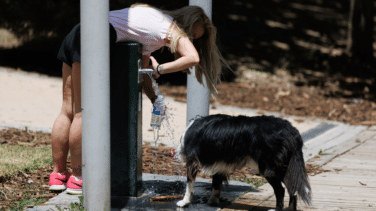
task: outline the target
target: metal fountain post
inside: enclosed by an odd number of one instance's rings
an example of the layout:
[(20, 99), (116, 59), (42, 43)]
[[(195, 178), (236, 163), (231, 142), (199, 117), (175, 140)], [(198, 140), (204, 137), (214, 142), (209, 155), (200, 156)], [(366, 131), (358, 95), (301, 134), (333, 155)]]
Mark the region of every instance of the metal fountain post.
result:
[[(204, 86), (200, 84), (197, 80), (195, 76), (195, 67), (190, 68), (191, 74), (187, 78), (187, 119), (186, 123), (189, 124), (189, 121), (196, 117), (197, 115), (201, 116), (205, 116), (209, 115), (210, 98), (210, 94), (206, 82), (205, 77), (203, 77)], [(194, 5), (199, 6), (203, 8), (207, 16), (211, 19), (212, 13), (212, 0), (189, 0), (189, 5)]]
[(110, 79), (109, 75), (110, 71), (109, 40), (109, 1), (95, 0), (80, 0), (81, 8), (81, 80), (82, 102), (82, 165), (83, 187), (84, 205), (87, 210), (111, 210), (110, 195), (110, 103)]
[(115, 43), (110, 52), (109, 43), (109, 33), (108, 14), (109, 8), (108, 1), (92, 0), (81, 0), (81, 36), (85, 39), (81, 39), (82, 71), (81, 75), (82, 81), (82, 107), (83, 111), (82, 136), (82, 151), (83, 187), (84, 205), (87, 210), (109, 210), (115, 206), (122, 206), (124, 197), (138, 196), (142, 175), (142, 93), (141, 85), (142, 79), (141, 74), (147, 74), (150, 78), (155, 71), (151, 69), (141, 69), (142, 61), (141, 49), (142, 45), (138, 43), (126, 42)]

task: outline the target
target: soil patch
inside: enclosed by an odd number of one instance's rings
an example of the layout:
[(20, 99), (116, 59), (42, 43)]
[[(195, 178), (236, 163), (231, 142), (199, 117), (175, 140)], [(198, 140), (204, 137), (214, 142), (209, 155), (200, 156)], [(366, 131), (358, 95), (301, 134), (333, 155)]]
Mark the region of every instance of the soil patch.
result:
[[(17, 174), (12, 176), (4, 176), (0, 177), (0, 210), (7, 208), (12, 208), (18, 210), (25, 208), (20, 203), (22, 200), (29, 199), (28, 207), (32, 207), (38, 201), (43, 202), (57, 195), (58, 193), (49, 191), (48, 188), (49, 176), (52, 172), (52, 165), (46, 165), (45, 168), (39, 168), (31, 171), (27, 170), (21, 171)], [(156, 147), (149, 144), (143, 144), (143, 173), (149, 173), (167, 175), (177, 175), (186, 176), (185, 164), (173, 158), (172, 153), (173, 148), (160, 144)], [(28, 131), (23, 131), (15, 129), (8, 129), (6, 130), (0, 130), (0, 140), (1, 145), (30, 145), (33, 147), (50, 147), (51, 141), (51, 134), (47, 133)], [(243, 168), (243, 169), (233, 172), (231, 179), (251, 183), (257, 186), (264, 184), (266, 182), (261, 176), (252, 173), (250, 168)], [(308, 172), (321, 173), (318, 167), (307, 166)], [(199, 173), (197, 177), (202, 178), (211, 178), (210, 176)], [(67, 165), (68, 170), (71, 170), (70, 160), (68, 160)]]
[[(373, 86), (373, 79), (362, 79), (362, 78), (339, 75), (332, 77), (319, 72), (310, 72), (311, 77), (303, 76), (291, 76), (286, 70), (276, 70), (275, 74), (245, 69), (237, 72), (238, 76), (235, 82), (229, 83), (225, 82), (217, 86), (218, 94), (215, 100), (211, 98), (212, 109), (217, 105), (226, 105), (244, 108), (259, 109), (261, 114), (267, 111), (279, 112), (286, 115), (290, 115), (326, 119), (356, 125), (376, 125), (376, 104), (373, 97), (368, 87)], [(187, 90), (186, 86), (168, 86), (160, 86), (160, 90), (167, 96), (171, 96), (177, 101), (186, 102), (186, 98)], [(359, 91), (352, 91), (341, 88), (344, 83), (353, 86), (361, 86), (364, 88)], [(321, 86), (314, 86), (308, 85), (315, 82), (323, 85)]]

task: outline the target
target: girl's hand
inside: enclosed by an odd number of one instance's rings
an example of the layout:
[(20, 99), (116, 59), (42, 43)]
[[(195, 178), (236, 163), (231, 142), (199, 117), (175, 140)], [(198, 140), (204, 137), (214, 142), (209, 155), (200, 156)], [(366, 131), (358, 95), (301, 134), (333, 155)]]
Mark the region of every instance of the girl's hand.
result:
[(181, 71), (188, 74), (189, 76), (191, 73), (191, 72), (188, 68), (184, 70)]
[(150, 59), (152, 63), (152, 66), (155, 71), (155, 75), (153, 75), (154, 79), (156, 79), (160, 77), (160, 75), (156, 70), (159, 64), (153, 56), (150, 56)]

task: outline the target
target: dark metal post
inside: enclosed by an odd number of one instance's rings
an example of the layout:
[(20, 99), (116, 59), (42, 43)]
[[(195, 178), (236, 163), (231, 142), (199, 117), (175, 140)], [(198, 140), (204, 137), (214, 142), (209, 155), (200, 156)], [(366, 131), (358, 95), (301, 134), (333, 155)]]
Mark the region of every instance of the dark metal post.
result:
[[(142, 57), (141, 52), (141, 44), (129, 42), (116, 43), (111, 51), (110, 62), (110, 103), (111, 113), (110, 117), (111, 131), (111, 193), (112, 201), (117, 198), (133, 196), (138, 196), (138, 188), (140, 185), (142, 177), (142, 98), (141, 79), (139, 71)], [(116, 207), (116, 203), (112, 203), (112, 207)]]

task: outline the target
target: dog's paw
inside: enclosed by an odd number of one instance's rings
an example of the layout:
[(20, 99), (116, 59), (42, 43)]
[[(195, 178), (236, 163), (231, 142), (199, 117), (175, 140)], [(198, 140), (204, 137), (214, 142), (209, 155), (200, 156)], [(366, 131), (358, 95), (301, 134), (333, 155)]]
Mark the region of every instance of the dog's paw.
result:
[(208, 202), (208, 204), (213, 206), (214, 205), (219, 205), (219, 198), (213, 197), (211, 197)]
[(181, 200), (177, 202), (177, 206), (182, 207), (188, 206), (190, 203), (190, 201), (186, 200), (182, 199), (184, 200)]

